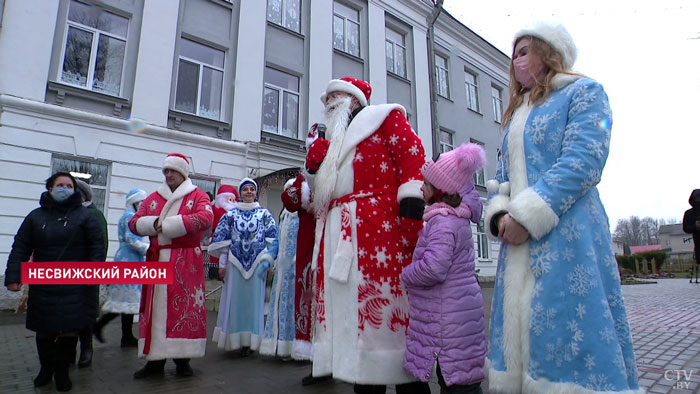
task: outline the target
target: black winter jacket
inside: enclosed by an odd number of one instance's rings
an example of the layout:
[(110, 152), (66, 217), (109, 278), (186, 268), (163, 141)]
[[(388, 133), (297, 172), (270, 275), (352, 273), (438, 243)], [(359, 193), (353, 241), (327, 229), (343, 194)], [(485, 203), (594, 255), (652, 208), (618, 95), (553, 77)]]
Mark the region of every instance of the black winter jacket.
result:
[(693, 235), (696, 264), (700, 264), (700, 229), (697, 225), (697, 221), (700, 220), (700, 189), (695, 189), (691, 194), (689, 201), (690, 205), (693, 207), (685, 212), (683, 219), (683, 231)]
[[(82, 206), (79, 193), (75, 193), (62, 203), (56, 202), (47, 191), (41, 195), (40, 207), (34, 210), (24, 219), (16, 236), (8, 259), (5, 277), (5, 285), (21, 282), (21, 262), (27, 262), (33, 253), (33, 262), (54, 261), (105, 261), (104, 237), (101, 228), (92, 213), (86, 208)], [(29, 290), (26, 326), (29, 330), (40, 332), (66, 332), (80, 330), (93, 323), (97, 315), (98, 299), (98, 286), (78, 285), (30, 285)]]

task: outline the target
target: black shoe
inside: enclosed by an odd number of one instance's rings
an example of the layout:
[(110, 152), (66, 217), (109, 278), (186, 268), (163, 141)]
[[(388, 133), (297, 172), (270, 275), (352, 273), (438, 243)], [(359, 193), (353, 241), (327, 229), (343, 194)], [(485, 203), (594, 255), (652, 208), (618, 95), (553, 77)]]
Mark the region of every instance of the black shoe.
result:
[(189, 364), (189, 359), (174, 359), (173, 361), (175, 362), (176, 366), (176, 376), (183, 377), (190, 377), (194, 375), (194, 371), (193, 370)]
[(103, 337), (102, 331), (106, 325), (112, 320), (119, 315), (116, 313), (106, 313), (101, 316), (93, 327), (92, 332), (95, 337), (100, 343), (104, 343), (105, 341)]
[(322, 382), (328, 380), (332, 378), (332, 375), (328, 375), (317, 377), (313, 377), (311, 373), (303, 378), (302, 379), (302, 385), (305, 386), (311, 385)]
[(78, 362), (78, 368), (83, 368), (87, 367), (91, 365), (93, 356), (92, 329), (93, 328), (89, 327), (80, 332), (80, 354)]
[(156, 361), (148, 361), (144, 367), (134, 373), (134, 379), (142, 379), (147, 377), (156, 376), (163, 376), (164, 372), (165, 360), (158, 360)]
[(249, 347), (242, 347), (240, 351), (241, 358), (242, 357), (248, 357), (251, 353), (251, 351)]
[(41, 387), (49, 384), (52, 380), (54, 372), (55, 344), (55, 338), (41, 338), (37, 337), (36, 340), (37, 350), (41, 366), (39, 374), (36, 377), (33, 382), (35, 387)]

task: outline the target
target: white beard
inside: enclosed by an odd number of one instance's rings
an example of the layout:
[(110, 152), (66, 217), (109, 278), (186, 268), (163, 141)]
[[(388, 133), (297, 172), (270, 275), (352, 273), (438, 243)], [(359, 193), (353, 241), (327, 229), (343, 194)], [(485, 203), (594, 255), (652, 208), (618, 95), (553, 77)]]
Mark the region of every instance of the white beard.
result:
[(236, 206), (236, 202), (231, 202), (228, 200), (228, 196), (222, 196), (217, 196), (215, 200), (215, 205), (220, 208), (222, 208), (228, 211), (232, 209)]
[(351, 112), (352, 99), (349, 97), (341, 97), (326, 105), (324, 121), (327, 127), (327, 137), (330, 142), (328, 152), (323, 161), (317, 173), (315, 188), (313, 192), (314, 205), (317, 213), (320, 213), (323, 217), (327, 213), (331, 199), (332, 193), (335, 188), (338, 172), (338, 162), (340, 153)]

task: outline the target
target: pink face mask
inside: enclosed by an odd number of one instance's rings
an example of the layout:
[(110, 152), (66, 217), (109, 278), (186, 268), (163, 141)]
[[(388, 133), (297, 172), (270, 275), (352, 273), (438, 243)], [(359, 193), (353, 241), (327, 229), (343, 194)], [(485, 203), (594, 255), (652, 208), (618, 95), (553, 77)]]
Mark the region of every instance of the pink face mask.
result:
[(524, 87), (528, 89), (534, 87), (536, 82), (534, 78), (533, 79), (533, 74), (539, 77), (542, 73), (544, 69), (544, 65), (540, 63), (537, 68), (532, 70), (532, 74), (530, 71), (530, 60), (529, 55), (524, 55), (513, 60), (514, 71), (516, 80)]

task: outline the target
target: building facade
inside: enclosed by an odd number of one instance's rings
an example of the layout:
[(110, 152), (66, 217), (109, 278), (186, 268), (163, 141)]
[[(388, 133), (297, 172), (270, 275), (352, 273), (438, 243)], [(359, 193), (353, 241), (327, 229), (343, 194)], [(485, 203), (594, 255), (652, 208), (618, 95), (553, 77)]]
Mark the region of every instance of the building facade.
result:
[[(181, 152), (191, 159), (194, 183), (213, 194), (220, 184), (236, 184), (244, 177), (267, 177), (260, 202), (276, 215), (281, 211), (280, 193), (284, 180), (276, 175), (303, 164), (307, 126), (321, 120), (323, 107), (318, 97), (330, 79), (349, 76), (365, 79), (374, 87), (370, 103), (397, 102), (403, 105), (427, 152), (446, 151), (466, 141), (484, 144), (489, 166), (474, 178), (484, 198), (486, 179), (494, 175), (501, 138), (501, 113), (507, 102), (508, 57), (445, 12), (436, 23), (436, 70), (439, 99), (440, 146), (432, 147), (426, 20), (431, 10), (430, 2), (399, 0), (0, 0), (0, 113), (0, 268), (3, 273), (14, 235), (25, 215), (37, 206), (45, 179), (56, 170), (70, 170), (93, 185), (96, 205), (105, 212), (110, 230), (110, 259), (117, 248), (117, 223), (124, 209), (126, 192), (137, 186), (151, 193), (162, 182), (161, 163), (166, 153)], [(481, 275), (495, 275), (497, 245), (487, 240), (482, 223), (473, 227)]]
[(683, 233), (682, 224), (678, 223), (677, 224), (661, 225), (658, 232), (659, 241), (662, 248), (667, 250), (667, 256), (672, 263), (677, 263), (682, 261), (687, 262), (693, 261), (694, 245), (692, 235), (684, 232)]

